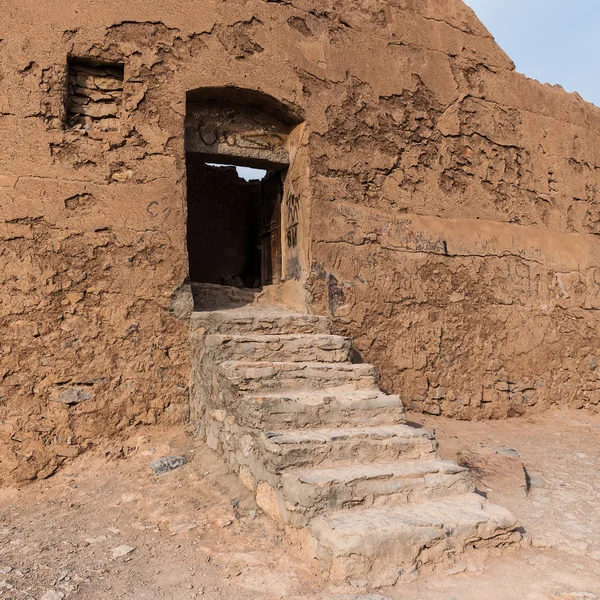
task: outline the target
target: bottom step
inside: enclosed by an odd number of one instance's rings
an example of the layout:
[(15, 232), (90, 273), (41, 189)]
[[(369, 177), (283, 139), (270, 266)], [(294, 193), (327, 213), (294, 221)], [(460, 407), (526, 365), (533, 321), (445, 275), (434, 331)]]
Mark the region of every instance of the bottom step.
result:
[(394, 585), (400, 576), (422, 565), (433, 563), (470, 548), (496, 547), (521, 540), (517, 520), (507, 510), (492, 504), (475, 493), (449, 497), (443, 500), (397, 506), (390, 506), (338, 512), (314, 518), (310, 525), (314, 553), (335, 582), (345, 581), (359, 585), (379, 586)]

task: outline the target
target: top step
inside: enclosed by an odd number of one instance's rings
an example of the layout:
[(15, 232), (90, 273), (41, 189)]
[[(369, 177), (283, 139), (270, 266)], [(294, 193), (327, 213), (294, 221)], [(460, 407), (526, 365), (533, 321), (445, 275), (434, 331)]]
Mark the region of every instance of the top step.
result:
[(195, 312), (191, 316), (191, 335), (218, 334), (266, 334), (270, 335), (309, 334), (325, 334), (330, 333), (331, 321), (326, 317), (295, 313), (280, 307), (251, 305), (233, 309)]
[(202, 311), (239, 308), (245, 306), (255, 303), (262, 290), (258, 289), (239, 288), (235, 287), (205, 283), (201, 283), (191, 282), (191, 288), (194, 300), (194, 304), (195, 310)]

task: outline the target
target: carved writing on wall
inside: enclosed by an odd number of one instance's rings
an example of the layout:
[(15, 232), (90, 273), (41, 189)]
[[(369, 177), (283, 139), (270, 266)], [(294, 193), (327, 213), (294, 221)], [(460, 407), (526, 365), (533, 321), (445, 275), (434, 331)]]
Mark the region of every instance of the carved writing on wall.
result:
[(285, 203), (286, 217), (286, 239), (288, 248), (296, 248), (298, 241), (299, 209), (299, 196), (291, 192), (288, 192)]
[(211, 155), (222, 155), (266, 162), (276, 165), (289, 165), (289, 157), (286, 146), (290, 128), (268, 114), (257, 109), (240, 106), (216, 105), (199, 105), (190, 108), (186, 122), (186, 146), (188, 151)]
[(236, 131), (231, 127), (225, 127), (212, 123), (208, 123), (201, 121), (197, 128), (199, 137), (202, 143), (207, 147), (218, 145), (224, 145), (234, 148), (273, 151), (284, 146), (284, 139), (280, 134), (266, 133), (259, 130), (251, 131)]

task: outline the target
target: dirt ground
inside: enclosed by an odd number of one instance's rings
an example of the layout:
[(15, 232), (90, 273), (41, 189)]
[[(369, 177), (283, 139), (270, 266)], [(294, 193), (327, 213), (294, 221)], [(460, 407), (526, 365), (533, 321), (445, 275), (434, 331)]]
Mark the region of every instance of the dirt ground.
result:
[[(122, 446), (114, 445), (78, 459), (50, 479), (23, 488), (0, 490), (0, 599), (5, 600), (117, 599), (190, 600), (197, 598), (217, 599), (308, 600), (354, 598), (357, 591), (334, 588), (322, 579), (317, 566), (286, 541), (278, 527), (257, 508), (250, 495), (227, 470), (222, 459), (180, 429), (148, 429)], [(380, 593), (393, 600), (595, 600), (600, 594), (600, 417), (581, 412), (554, 413), (539, 417), (499, 422), (461, 422), (411, 415), (410, 419), (436, 429), (442, 457), (455, 458), (460, 450), (479, 446), (511, 448), (518, 452), (529, 474), (530, 490), (486, 490), (490, 499), (511, 509), (518, 517), (527, 533), (527, 547), (463, 563), (459, 561), (447, 572), (430, 574)], [(148, 464), (158, 457), (181, 453), (190, 460), (184, 467), (161, 476), (154, 475)], [(115, 548), (124, 556), (114, 558)], [(121, 452), (124, 458), (110, 459)]]

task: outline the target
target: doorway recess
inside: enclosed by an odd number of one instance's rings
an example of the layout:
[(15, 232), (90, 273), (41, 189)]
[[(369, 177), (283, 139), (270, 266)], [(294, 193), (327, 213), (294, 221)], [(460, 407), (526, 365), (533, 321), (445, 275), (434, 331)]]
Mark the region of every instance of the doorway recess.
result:
[(263, 179), (245, 179), (248, 172), (233, 165), (209, 163), (202, 154), (187, 152), (188, 189), (188, 248), (190, 279), (196, 283), (208, 283), (243, 288), (257, 288), (278, 283), (281, 278), (281, 206), (283, 191), (284, 172), (271, 170), (260, 173)]
[[(243, 288), (257, 288), (281, 283), (283, 266), (282, 206), (289, 164), (289, 135), (298, 121), (273, 99), (255, 91), (212, 88), (189, 92), (187, 100), (186, 129), (186, 152), (188, 212), (187, 237), (190, 279), (194, 283), (204, 283)], [(252, 170), (263, 170), (258, 177)]]

